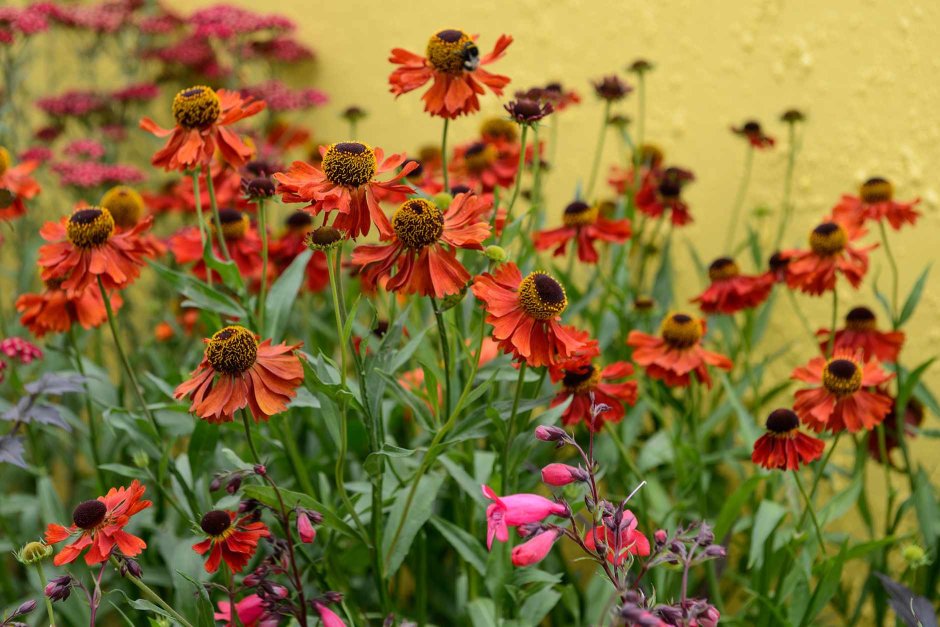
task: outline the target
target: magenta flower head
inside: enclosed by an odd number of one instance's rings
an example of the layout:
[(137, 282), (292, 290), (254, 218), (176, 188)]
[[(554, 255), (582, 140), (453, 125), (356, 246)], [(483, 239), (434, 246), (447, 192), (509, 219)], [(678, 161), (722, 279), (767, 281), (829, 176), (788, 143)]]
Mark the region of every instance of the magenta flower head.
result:
[(299, 510), (297, 516), (297, 529), (299, 537), (303, 543), (313, 543), (316, 536), (316, 531), (311, 522), (311, 521), (305, 510)]
[(324, 627), (345, 627), (345, 622), (334, 612), (325, 605), (315, 600), (313, 603), (314, 608), (318, 613)]
[(569, 510), (566, 504), (557, 502), (535, 494), (522, 493), (500, 497), (487, 485), (482, 486), (483, 495), (494, 502), (487, 507), (487, 548), (491, 549), (494, 537), (502, 542), (508, 541), (508, 527), (513, 527), (529, 523), (540, 522), (550, 515), (566, 516)]
[(581, 469), (561, 463), (550, 463), (541, 470), (542, 481), (549, 485), (559, 487), (567, 485), (576, 481), (587, 481), (587, 473)]
[(529, 566), (538, 563), (547, 556), (556, 541), (560, 536), (562, 532), (556, 529), (550, 529), (537, 534), (527, 541), (513, 548), (511, 555), (511, 559), (514, 566)]

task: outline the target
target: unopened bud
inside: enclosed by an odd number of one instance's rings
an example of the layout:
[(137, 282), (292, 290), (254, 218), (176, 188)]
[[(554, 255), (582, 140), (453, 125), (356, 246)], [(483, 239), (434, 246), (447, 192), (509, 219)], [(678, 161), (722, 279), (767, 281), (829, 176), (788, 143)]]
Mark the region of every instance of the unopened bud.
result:
[(503, 247), (495, 245), (489, 245), (484, 249), (484, 253), (488, 259), (498, 263), (508, 260), (508, 253)]
[(216, 475), (211, 481), (209, 487), (210, 491), (214, 492), (219, 490), (221, 487), (221, 476)]
[(149, 467), (151, 461), (149, 456), (146, 452), (142, 451), (138, 451), (134, 453), (132, 459), (135, 466), (139, 468), (145, 468)]
[(667, 540), (667, 535), (666, 531), (662, 529), (659, 529), (654, 532), (654, 540), (657, 545), (661, 546), (665, 544)]
[(562, 429), (558, 427), (546, 425), (538, 425), (535, 430), (535, 437), (541, 441), (552, 442), (562, 441), (567, 438), (567, 433)]
[(16, 555), (17, 560), (26, 565), (30, 565), (35, 564), (51, 556), (54, 550), (52, 546), (48, 545), (41, 541), (35, 541), (26, 544)]
[(560, 463), (552, 463), (542, 468), (541, 473), (542, 481), (549, 485), (559, 487), (564, 486), (577, 481), (586, 481), (588, 478), (588, 473), (579, 468)]
[(31, 599), (22, 603), (13, 613), (10, 618), (23, 615), (28, 614), (34, 610), (37, 606), (37, 602)]
[[(239, 489), (241, 485), (242, 481), (242, 477), (240, 474), (236, 474), (227, 482), (226, 487), (226, 491), (230, 494), (235, 494)], [(257, 473), (257, 465), (255, 471)], [(257, 474), (263, 474), (262, 472)]]
[(267, 471), (266, 472), (266, 467), (262, 464), (256, 464), (253, 466), (253, 470), (257, 475), (261, 476), (265, 476)]
[(908, 564), (910, 566), (914, 568), (920, 567), (928, 563), (926, 553), (923, 548), (915, 544), (908, 544), (903, 548), (901, 553), (903, 558)]

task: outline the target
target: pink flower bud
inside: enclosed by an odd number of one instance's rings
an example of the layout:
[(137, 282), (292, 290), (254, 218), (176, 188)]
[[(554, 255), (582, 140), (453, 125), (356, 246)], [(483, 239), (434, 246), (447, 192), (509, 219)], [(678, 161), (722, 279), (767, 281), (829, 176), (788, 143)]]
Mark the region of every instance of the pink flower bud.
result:
[(664, 545), (667, 540), (667, 534), (665, 530), (659, 529), (654, 532), (654, 539), (657, 545)]
[(327, 607), (321, 603), (314, 601), (313, 604), (320, 617), (324, 627), (345, 627), (345, 624), (339, 616)]
[(302, 542), (307, 543), (313, 543), (316, 536), (316, 531), (305, 511), (300, 511), (297, 515), (297, 530)]
[(560, 535), (560, 531), (552, 529), (536, 535), (527, 541), (513, 548), (511, 555), (512, 562), (514, 566), (529, 566), (538, 563), (547, 556), (556, 541)]
[(586, 479), (585, 474), (581, 469), (561, 463), (553, 463), (544, 467), (541, 471), (542, 481), (549, 485), (558, 487), (567, 485), (576, 481), (582, 481)]
[(535, 428), (535, 437), (540, 440), (549, 442), (563, 440), (567, 434), (563, 429), (553, 426), (541, 425)]

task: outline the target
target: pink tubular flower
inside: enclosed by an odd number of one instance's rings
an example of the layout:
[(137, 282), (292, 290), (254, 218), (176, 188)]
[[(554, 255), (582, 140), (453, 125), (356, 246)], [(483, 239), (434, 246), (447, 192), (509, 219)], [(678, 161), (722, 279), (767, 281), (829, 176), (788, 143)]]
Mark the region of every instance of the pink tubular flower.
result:
[(541, 473), (542, 481), (549, 485), (559, 487), (564, 486), (576, 481), (585, 481), (585, 473), (581, 469), (561, 463), (552, 463), (542, 468)]
[(535, 494), (522, 493), (500, 497), (488, 486), (484, 485), (482, 489), (484, 496), (494, 501), (487, 509), (487, 548), (491, 549), (494, 537), (504, 543), (508, 540), (508, 527), (531, 523), (539, 522), (551, 515), (564, 516), (570, 511), (566, 505)]
[(345, 622), (334, 612), (325, 605), (315, 600), (313, 604), (320, 617), (324, 627), (345, 627)]
[[(246, 626), (256, 625), (264, 613), (262, 598), (256, 594), (252, 594), (247, 596), (235, 604), (235, 611), (239, 623)], [(227, 627), (235, 624), (232, 619), (231, 604), (227, 601), (220, 601), (218, 604), (219, 610), (213, 616), (216, 621), (224, 621)]]
[(551, 529), (540, 533), (523, 543), (514, 547), (511, 553), (511, 559), (514, 566), (530, 566), (539, 562), (547, 556), (554, 544), (560, 536), (562, 532), (556, 529)]
[(305, 511), (299, 511), (297, 515), (297, 530), (302, 542), (307, 543), (313, 543), (316, 536), (316, 531), (311, 522), (309, 517)]
[(649, 556), (651, 548), (648, 539), (637, 528), (637, 520), (630, 510), (624, 510), (624, 519), (629, 521), (617, 534), (603, 524), (586, 532), (583, 544), (592, 551), (596, 550), (596, 542), (599, 541), (606, 546), (606, 560), (618, 567), (626, 559), (628, 554), (640, 556)]

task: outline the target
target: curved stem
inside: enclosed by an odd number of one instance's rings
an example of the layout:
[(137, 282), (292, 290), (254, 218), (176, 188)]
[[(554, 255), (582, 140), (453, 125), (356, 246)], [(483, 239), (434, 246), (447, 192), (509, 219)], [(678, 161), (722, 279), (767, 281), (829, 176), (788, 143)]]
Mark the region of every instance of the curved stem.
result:
[(258, 225), (262, 246), (262, 269), (257, 309), (257, 315), (258, 327), (264, 329), (264, 320), (266, 305), (266, 299), (268, 275), (268, 234), (266, 222), (266, 211), (264, 199), (259, 199), (257, 203)]
[(733, 252), (734, 239), (735, 233), (749, 185), (751, 173), (754, 151), (754, 147), (748, 143), (743, 172), (731, 214), (731, 219), (729, 223), (725, 241), (725, 253), (730, 254)]
[(226, 261), (231, 261), (231, 257), (229, 253), (222, 227), (213, 181), (210, 170), (208, 166), (204, 166), (204, 171), (206, 175), (207, 186), (210, 202), (211, 209), (216, 230), (217, 238), (220, 248)]
[[(129, 573), (125, 573), (124, 577), (133, 583), (142, 593), (144, 598), (159, 606), (161, 608), (175, 620), (185, 627), (193, 627), (191, 623), (178, 613), (148, 586), (141, 580)], [(111, 564), (120, 571), (120, 565), (113, 556), (110, 559)]]
[(805, 489), (800, 478), (798, 470), (794, 470), (793, 474), (797, 486), (804, 500), (806, 509), (805, 511), (808, 512), (816, 532), (818, 543), (821, 551), (824, 556), (827, 554), (826, 549), (824, 545), (822, 532), (810, 498)]
[(585, 200), (590, 203), (599, 170), (601, 160), (603, 152), (611, 105), (611, 101), (605, 99), (602, 121), (596, 145), (588, 184), (585, 190)]
[(449, 184), (448, 161), (447, 144), (449, 125), (449, 119), (444, 117), (441, 145), (442, 170), (443, 184), (443, 191), (448, 194), (450, 190)]

